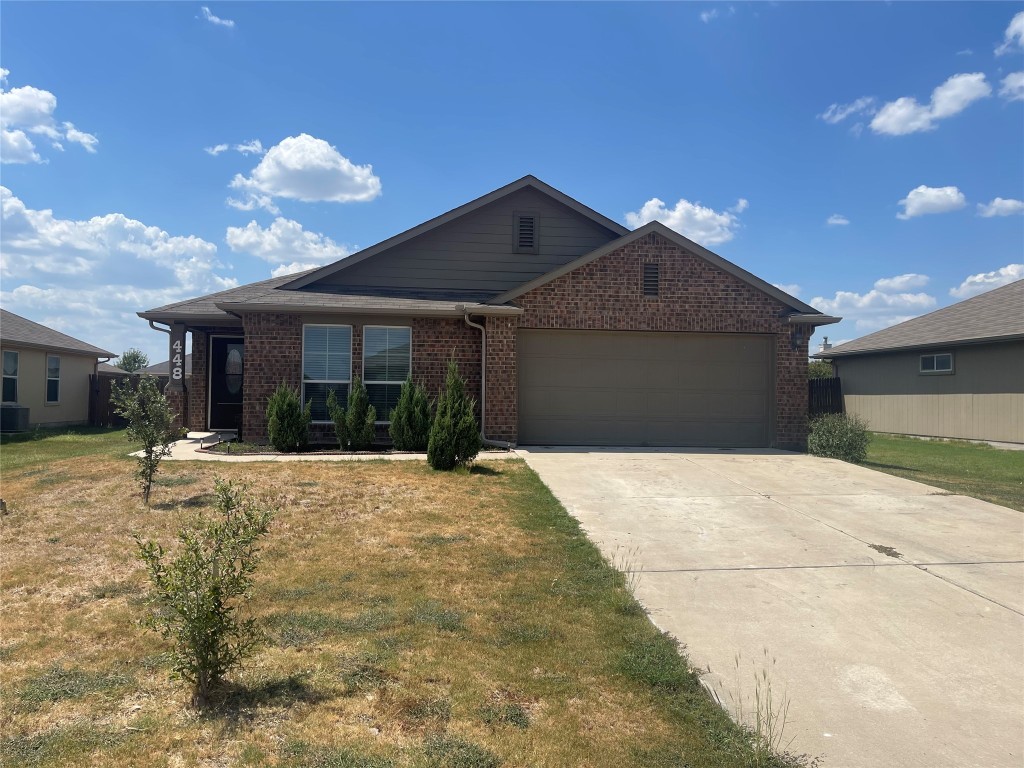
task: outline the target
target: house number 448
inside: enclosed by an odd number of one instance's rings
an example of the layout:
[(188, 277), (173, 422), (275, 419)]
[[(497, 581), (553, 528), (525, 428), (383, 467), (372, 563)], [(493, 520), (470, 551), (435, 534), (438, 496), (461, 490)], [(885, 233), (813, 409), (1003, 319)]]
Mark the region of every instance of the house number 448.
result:
[(172, 345), (174, 353), (172, 357), (171, 380), (181, 380), (183, 376), (183, 369), (182, 342), (179, 340), (175, 340)]

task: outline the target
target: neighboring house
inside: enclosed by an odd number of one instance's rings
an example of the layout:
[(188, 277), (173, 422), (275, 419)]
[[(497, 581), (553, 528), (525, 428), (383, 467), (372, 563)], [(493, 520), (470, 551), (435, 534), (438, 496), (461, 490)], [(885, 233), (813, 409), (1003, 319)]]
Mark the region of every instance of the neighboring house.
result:
[[(169, 377), (170, 373), (170, 360), (152, 365), (142, 369), (138, 373), (144, 375), (162, 377)], [(183, 363), (184, 371), (184, 377), (186, 382), (191, 379), (192, 373), (192, 354), (190, 353), (185, 355)]]
[(229, 429), (240, 424), (246, 440), (266, 439), (266, 401), (281, 382), (300, 390), (321, 436), (330, 435), (325, 399), (334, 389), (343, 403), (354, 376), (363, 378), (380, 420), (385, 420), (410, 374), (435, 396), (443, 384), (447, 360), (454, 356), (481, 413), (485, 438), (521, 444), (771, 446), (798, 448), (805, 446), (807, 406), (807, 341), (815, 326), (836, 321), (655, 221), (633, 232), (529, 175), (480, 198), (326, 267), (248, 285), (138, 313), (142, 318), (170, 325), (173, 339), (192, 333), (193, 379), (187, 395), (191, 429)]
[(841, 382), (847, 412), (863, 417), (874, 431), (937, 437), (1024, 443), (1024, 279), (814, 355), (818, 358), (830, 359)]
[(90, 375), (97, 373), (98, 358), (113, 358), (114, 354), (29, 320), (6, 310), (0, 310), (0, 346), (3, 369), (2, 395), (3, 405), (15, 404), (29, 409), (29, 425), (59, 426), (85, 424), (89, 418)]
[(104, 376), (125, 376), (129, 375), (128, 372), (114, 365), (104, 362), (100, 362), (97, 366), (97, 374)]

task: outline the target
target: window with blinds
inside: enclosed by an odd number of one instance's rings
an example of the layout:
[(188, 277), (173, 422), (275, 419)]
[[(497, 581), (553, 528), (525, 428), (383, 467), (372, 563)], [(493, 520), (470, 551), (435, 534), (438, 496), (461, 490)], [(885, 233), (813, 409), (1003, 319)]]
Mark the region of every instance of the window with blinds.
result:
[(344, 407), (347, 402), (351, 377), (351, 352), (352, 326), (334, 325), (304, 325), (303, 330), (303, 343), (302, 396), (303, 408), (308, 402), (311, 406), (311, 418), (313, 422), (331, 422), (327, 407), (328, 392), (335, 391), (338, 402)]
[(655, 298), (659, 296), (659, 263), (644, 263), (642, 271), (642, 292), (644, 297)]
[(514, 228), (515, 248), (516, 252), (531, 253), (538, 253), (539, 244), (538, 217), (534, 214), (516, 212), (514, 216)]
[(56, 355), (47, 355), (46, 362), (46, 404), (58, 404), (60, 400), (60, 372), (61, 358)]
[(19, 352), (15, 351), (3, 351), (2, 356), (2, 401), (5, 403), (16, 403), (18, 399)]
[(411, 373), (411, 328), (402, 326), (363, 326), (363, 379), (370, 402), (376, 410), (378, 423), (389, 423), (391, 412), (397, 404), (402, 386)]

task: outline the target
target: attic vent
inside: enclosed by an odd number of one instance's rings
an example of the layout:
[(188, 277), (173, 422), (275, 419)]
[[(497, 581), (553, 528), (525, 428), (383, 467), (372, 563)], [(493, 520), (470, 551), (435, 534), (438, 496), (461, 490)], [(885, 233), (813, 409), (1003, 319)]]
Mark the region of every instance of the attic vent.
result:
[(659, 295), (659, 263), (643, 263), (642, 286), (643, 296), (657, 298)]
[(514, 235), (516, 239), (516, 251), (521, 252), (536, 253), (538, 248), (537, 216), (530, 214), (515, 214), (515, 220)]

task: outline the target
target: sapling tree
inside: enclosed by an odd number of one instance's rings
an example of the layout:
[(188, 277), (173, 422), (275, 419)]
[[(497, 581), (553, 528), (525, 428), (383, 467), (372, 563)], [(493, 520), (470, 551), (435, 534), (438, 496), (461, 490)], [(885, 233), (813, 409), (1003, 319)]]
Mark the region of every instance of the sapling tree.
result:
[(396, 450), (405, 451), (425, 451), (428, 447), (431, 424), (432, 410), (430, 401), (424, 388), (413, 382), (411, 377), (403, 383), (397, 404), (390, 415), (390, 422), (389, 432)]
[(115, 406), (115, 412), (127, 421), (126, 435), (130, 441), (142, 443), (142, 450), (137, 460), (135, 476), (139, 483), (145, 503), (148, 507), (153, 480), (160, 462), (170, 451), (170, 445), (173, 441), (173, 424), (175, 416), (165, 396), (160, 392), (154, 379), (143, 377), (134, 387), (131, 382), (113, 383), (111, 398)]
[(368, 393), (365, 386), (359, 377), (355, 377), (348, 396), (348, 406), (345, 412), (346, 434), (349, 444), (349, 448), (354, 451), (367, 450), (373, 445), (375, 434), (376, 408), (370, 404)]
[(267, 535), (274, 511), (258, 505), (245, 494), (245, 488), (219, 479), (215, 482), (216, 512), (209, 517), (199, 516), (178, 531), (175, 552), (169, 553), (159, 543), (136, 536), (137, 553), (145, 566), (151, 585), (148, 601), (150, 611), (141, 622), (172, 643), (168, 655), (175, 675), (192, 685), (191, 705), (199, 709), (208, 706), (212, 692), (223, 683), (224, 676), (251, 654), (262, 640), (254, 618), (240, 618), (241, 608), (251, 596), (253, 576), (259, 561), (261, 539)]
[(466, 395), (464, 382), (458, 372), (457, 363), (452, 358), (448, 364), (445, 387), (439, 399), (430, 432), (428, 448), (428, 461), (435, 470), (451, 470), (458, 466), (468, 464), (477, 456), (482, 446), (482, 440), (474, 413), (475, 401)]

